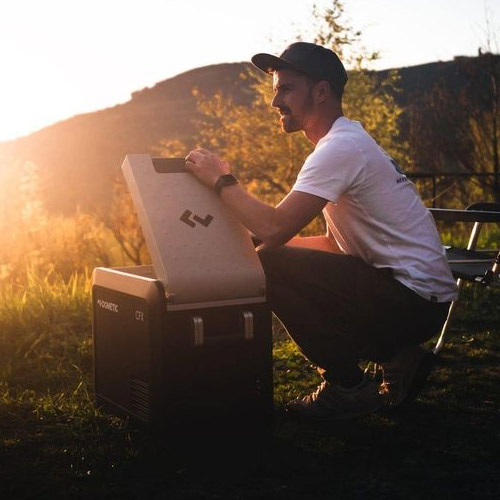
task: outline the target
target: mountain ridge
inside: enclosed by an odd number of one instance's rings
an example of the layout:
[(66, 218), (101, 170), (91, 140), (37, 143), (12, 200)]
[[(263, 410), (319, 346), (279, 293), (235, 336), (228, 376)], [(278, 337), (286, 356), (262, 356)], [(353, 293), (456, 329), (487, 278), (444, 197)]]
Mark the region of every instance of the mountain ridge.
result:
[[(80, 114), (53, 124), (20, 138), (0, 143), (0, 181), (28, 162), (34, 163), (38, 168), (44, 195), (43, 200), (48, 211), (71, 214), (78, 206), (85, 210), (91, 210), (109, 200), (112, 183), (126, 154), (133, 153), (153, 153), (161, 139), (186, 139), (194, 130), (193, 120), (196, 116), (196, 101), (191, 90), (196, 87), (204, 94), (209, 96), (219, 89), (239, 103), (249, 102), (248, 84), (238, 76), (252, 65), (247, 62), (236, 62), (210, 65), (190, 70), (132, 93), (129, 101), (96, 111)], [(421, 65), (397, 68), (401, 76), (402, 92), (396, 97), (403, 107), (414, 95), (425, 93), (437, 78), (453, 78), (457, 57), (452, 61), (428, 63)], [(382, 78), (389, 70), (375, 72)]]

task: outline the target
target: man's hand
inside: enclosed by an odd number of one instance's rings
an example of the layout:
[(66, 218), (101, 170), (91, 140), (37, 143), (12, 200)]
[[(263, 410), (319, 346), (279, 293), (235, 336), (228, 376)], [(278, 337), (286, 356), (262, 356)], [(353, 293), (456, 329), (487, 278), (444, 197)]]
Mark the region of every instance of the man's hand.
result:
[(202, 183), (211, 188), (213, 188), (220, 176), (230, 173), (230, 168), (228, 162), (222, 160), (215, 154), (205, 149), (198, 148), (192, 151), (186, 156), (186, 170), (196, 176)]

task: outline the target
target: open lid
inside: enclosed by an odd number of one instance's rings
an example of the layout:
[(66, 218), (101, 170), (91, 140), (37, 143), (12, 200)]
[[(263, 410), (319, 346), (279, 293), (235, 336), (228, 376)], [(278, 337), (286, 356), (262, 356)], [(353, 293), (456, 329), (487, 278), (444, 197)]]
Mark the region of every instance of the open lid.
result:
[(132, 197), (152, 260), (156, 276), (164, 285), (169, 303), (176, 305), (227, 301), (231, 303), (254, 301), (264, 301), (265, 287), (265, 277), (249, 233), (227, 210), (215, 192), (202, 184), (192, 175), (184, 170), (184, 159), (174, 158), (152, 158), (146, 154), (133, 154), (126, 157), (121, 167)]

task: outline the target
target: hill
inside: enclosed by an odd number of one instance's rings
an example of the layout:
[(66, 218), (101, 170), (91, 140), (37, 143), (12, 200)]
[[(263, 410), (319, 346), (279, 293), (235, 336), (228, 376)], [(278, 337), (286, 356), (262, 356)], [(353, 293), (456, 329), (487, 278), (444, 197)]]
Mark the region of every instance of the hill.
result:
[(46, 207), (52, 212), (71, 213), (77, 204), (88, 209), (109, 199), (110, 185), (127, 153), (153, 153), (155, 147), (162, 138), (184, 138), (189, 135), (193, 127), (192, 122), (196, 112), (192, 90), (195, 86), (208, 95), (219, 89), (240, 101), (245, 98), (238, 75), (245, 69), (247, 63), (234, 63), (203, 67), (187, 72), (132, 94), (130, 101), (110, 108), (73, 117), (16, 140), (0, 143), (0, 180), (13, 174), (12, 170), (21, 168), (27, 162), (33, 162), (38, 168), (44, 190)]
[[(14, 175), (22, 169), (26, 162), (33, 162), (38, 168), (43, 188), (45, 205), (51, 212), (72, 213), (77, 205), (87, 210), (100, 206), (108, 200), (112, 180), (116, 175), (125, 155), (129, 153), (153, 153), (161, 138), (187, 138), (193, 130), (193, 120), (196, 116), (195, 100), (191, 91), (195, 86), (208, 96), (219, 89), (239, 102), (249, 98), (249, 93), (244, 91), (247, 84), (238, 77), (250, 63), (234, 63), (209, 66), (195, 69), (158, 83), (153, 87), (134, 92), (129, 102), (96, 112), (79, 115), (45, 128), (28, 136), (0, 144), (0, 185), (8, 185), (7, 178)], [(406, 110), (430, 91), (435, 83), (444, 81), (456, 87), (467, 81), (467, 73), (462, 70), (464, 59), (470, 67), (478, 58), (456, 58), (452, 61), (432, 63), (400, 69), (402, 91), (395, 97)], [(377, 73), (382, 77), (387, 73), (383, 71)], [(408, 128), (408, 118), (403, 130)]]

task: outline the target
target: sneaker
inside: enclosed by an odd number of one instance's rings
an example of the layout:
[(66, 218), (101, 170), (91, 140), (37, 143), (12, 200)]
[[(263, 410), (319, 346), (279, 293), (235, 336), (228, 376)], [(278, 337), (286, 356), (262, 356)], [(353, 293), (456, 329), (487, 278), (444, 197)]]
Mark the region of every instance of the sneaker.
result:
[(384, 363), (380, 365), (383, 377), (380, 387), (380, 392), (386, 401), (386, 405), (392, 407), (398, 407), (415, 399), (423, 387), (436, 361), (436, 356), (431, 352), (426, 350), (419, 346), (413, 346), (404, 349), (389, 362)]
[(379, 384), (366, 379), (358, 385), (352, 388), (345, 388), (339, 385), (323, 381), (318, 387), (316, 391), (302, 399), (290, 401), (286, 406), (286, 410), (295, 416), (311, 420), (322, 421), (337, 420), (353, 418), (372, 413), (380, 409), (384, 403), (384, 399), (379, 392)]

